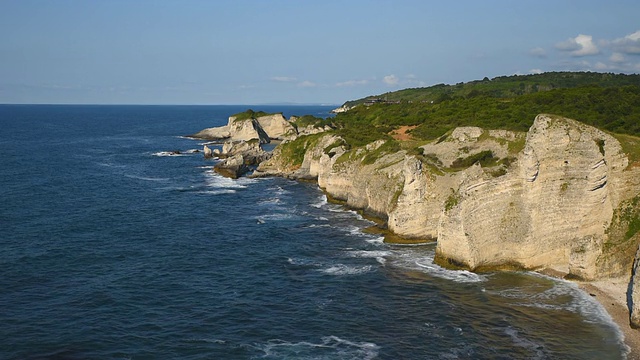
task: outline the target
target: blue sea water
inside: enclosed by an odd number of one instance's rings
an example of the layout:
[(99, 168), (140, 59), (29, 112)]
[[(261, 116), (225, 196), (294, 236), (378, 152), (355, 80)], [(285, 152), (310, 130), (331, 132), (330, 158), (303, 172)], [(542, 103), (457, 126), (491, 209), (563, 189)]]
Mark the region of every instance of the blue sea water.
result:
[[(0, 114), (0, 359), (620, 359), (626, 356), (620, 332), (599, 304), (573, 284), (530, 273), (496, 273), (482, 274), (445, 270), (433, 264), (434, 245), (404, 246), (384, 244), (379, 236), (362, 232), (370, 223), (354, 212), (329, 202), (316, 185), (278, 178), (229, 180), (211, 171), (215, 160), (203, 160), (200, 142), (181, 137), (207, 127), (223, 125), (229, 115), (247, 109), (239, 106), (53, 106), (1, 105)], [(286, 116), (310, 114), (326, 117), (331, 107), (260, 106), (253, 110), (283, 111)]]

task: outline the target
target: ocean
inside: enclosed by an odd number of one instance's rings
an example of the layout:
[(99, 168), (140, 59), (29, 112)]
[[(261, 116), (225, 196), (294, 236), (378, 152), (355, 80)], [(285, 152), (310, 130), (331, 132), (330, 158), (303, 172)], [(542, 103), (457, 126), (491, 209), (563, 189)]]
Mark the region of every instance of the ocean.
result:
[[(626, 355), (621, 333), (599, 303), (571, 283), (528, 272), (476, 273), (443, 269), (433, 263), (435, 244), (408, 246), (385, 244), (380, 236), (362, 231), (373, 224), (342, 205), (330, 203), (316, 184), (278, 178), (230, 180), (211, 171), (216, 161), (203, 159), (202, 142), (183, 137), (205, 128), (225, 124), (229, 115), (246, 110), (249, 106), (100, 106), (0, 105), (0, 359), (623, 359)], [(252, 110), (327, 117), (332, 106), (251, 106)]]

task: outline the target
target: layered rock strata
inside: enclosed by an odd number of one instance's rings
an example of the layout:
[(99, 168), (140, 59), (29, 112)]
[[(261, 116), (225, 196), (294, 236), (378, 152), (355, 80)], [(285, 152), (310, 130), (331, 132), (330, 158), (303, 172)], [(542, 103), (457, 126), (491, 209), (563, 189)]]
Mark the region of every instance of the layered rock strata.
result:
[(630, 311), (630, 323), (632, 327), (636, 328), (640, 328), (640, 247), (638, 247), (635, 257), (632, 274), (632, 279), (630, 284), (628, 298), (630, 298)]
[[(549, 267), (559, 268), (578, 278), (591, 279), (628, 274), (639, 239), (638, 234), (629, 234), (631, 220), (628, 215), (637, 216), (637, 210), (625, 210), (640, 192), (640, 168), (631, 165), (619, 142), (613, 137), (597, 129), (572, 120), (549, 115), (539, 115), (527, 134), (504, 131), (492, 131), (469, 127), (457, 129), (446, 137), (421, 147), (421, 154), (409, 154), (404, 151), (386, 151), (384, 142), (379, 141), (357, 149), (348, 150), (341, 138), (331, 134), (302, 137), (294, 142), (285, 142), (275, 150), (273, 158), (261, 164), (256, 172), (257, 176), (274, 175), (317, 180), (319, 185), (332, 197), (386, 219), (390, 230), (399, 235), (412, 238), (437, 238), (437, 262), (476, 270), (506, 267), (530, 269)], [(306, 148), (302, 162), (291, 161), (293, 145)], [(488, 158), (493, 160), (485, 164), (481, 161), (464, 165), (464, 160)]]
[(197, 139), (214, 140), (225, 140), (238, 141), (242, 140), (246, 141), (250, 140), (257, 139), (262, 143), (269, 143), (271, 139), (283, 139), (289, 136), (297, 134), (296, 129), (286, 120), (282, 114), (273, 114), (255, 118), (239, 120), (234, 116), (229, 117), (227, 125), (223, 126), (204, 129), (190, 136)]
[(258, 139), (254, 139), (249, 141), (227, 141), (223, 144), (221, 152), (217, 149), (213, 150), (213, 155), (223, 160), (214, 166), (214, 171), (224, 176), (232, 178), (237, 178), (245, 174), (250, 171), (252, 167), (270, 158), (271, 154), (263, 150)]

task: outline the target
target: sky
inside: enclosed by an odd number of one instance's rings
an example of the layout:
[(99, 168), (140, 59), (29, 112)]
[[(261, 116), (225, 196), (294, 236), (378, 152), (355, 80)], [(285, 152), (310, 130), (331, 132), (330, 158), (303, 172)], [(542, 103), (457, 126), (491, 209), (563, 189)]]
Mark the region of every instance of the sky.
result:
[(557, 71), (590, 71), (640, 74), (640, 0), (591, 1), (587, 0), (451, 1), (403, 0), (206, 0), (0, 0), (0, 104), (39, 104), (341, 104), (346, 101), (401, 89), (462, 82), (507, 75)]

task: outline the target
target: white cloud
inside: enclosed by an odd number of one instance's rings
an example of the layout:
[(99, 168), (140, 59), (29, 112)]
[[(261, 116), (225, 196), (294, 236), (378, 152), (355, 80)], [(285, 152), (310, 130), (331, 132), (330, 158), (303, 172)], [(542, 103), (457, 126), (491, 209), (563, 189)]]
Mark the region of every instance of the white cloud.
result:
[(299, 87), (315, 87), (316, 85), (316, 84), (310, 81), (306, 80), (299, 83), (298, 84)]
[(369, 82), (369, 80), (365, 80), (350, 80), (342, 82), (336, 83), (336, 86), (339, 87), (347, 87), (363, 85), (367, 85)]
[(393, 74), (391, 75), (384, 76), (383, 81), (386, 84), (390, 86), (393, 86), (398, 85), (399, 81), (399, 78)]
[(626, 35), (625, 37), (613, 40), (611, 44), (616, 51), (620, 53), (631, 54), (640, 54), (640, 30), (632, 34)]
[(580, 57), (581, 56), (595, 55), (601, 53), (597, 46), (593, 41), (593, 37), (589, 35), (580, 34), (574, 38), (570, 38), (565, 41), (557, 43), (555, 46), (558, 50), (570, 52), (572, 56)]
[(595, 67), (596, 70), (602, 70), (600, 71), (607, 70), (611, 69), (611, 67), (606, 64), (602, 62), (597, 62), (594, 67)]
[(272, 81), (281, 82), (294, 82), (298, 80), (294, 77), (281, 76), (277, 76), (271, 78)]
[(543, 70), (539, 69), (535, 68), (537, 69), (532, 69), (528, 72), (531, 74), (539, 74), (543, 73)]
[(529, 53), (531, 56), (541, 58), (546, 58), (547, 56), (546, 50), (540, 47), (537, 47), (530, 50)]
[(617, 53), (613, 53), (610, 57), (609, 60), (614, 63), (622, 63), (626, 61), (625, 57), (623, 54), (619, 53), (615, 52)]

